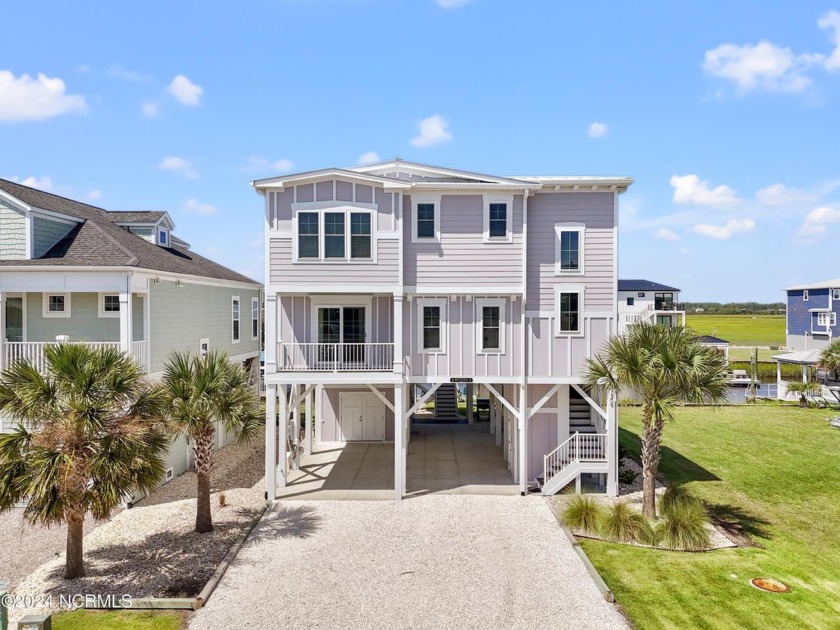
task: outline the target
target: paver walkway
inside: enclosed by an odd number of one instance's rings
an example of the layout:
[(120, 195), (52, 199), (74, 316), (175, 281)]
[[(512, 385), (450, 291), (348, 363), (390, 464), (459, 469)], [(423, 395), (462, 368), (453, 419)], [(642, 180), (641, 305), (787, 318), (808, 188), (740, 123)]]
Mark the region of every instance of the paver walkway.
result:
[(208, 604), (194, 615), (189, 627), (193, 630), (239, 627), (254, 629), (299, 628), (562, 628), (609, 630), (628, 629), (622, 615), (600, 595), (541, 496), (426, 495), (401, 501), (282, 501), (270, 509), (226, 574)]

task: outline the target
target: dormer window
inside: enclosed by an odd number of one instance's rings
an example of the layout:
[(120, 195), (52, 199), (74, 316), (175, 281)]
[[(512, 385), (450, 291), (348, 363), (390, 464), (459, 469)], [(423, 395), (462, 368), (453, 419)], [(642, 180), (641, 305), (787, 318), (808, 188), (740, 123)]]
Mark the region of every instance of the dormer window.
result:
[(159, 228), (158, 233), (158, 244), (162, 246), (169, 246), (169, 234), (167, 229), (163, 228)]

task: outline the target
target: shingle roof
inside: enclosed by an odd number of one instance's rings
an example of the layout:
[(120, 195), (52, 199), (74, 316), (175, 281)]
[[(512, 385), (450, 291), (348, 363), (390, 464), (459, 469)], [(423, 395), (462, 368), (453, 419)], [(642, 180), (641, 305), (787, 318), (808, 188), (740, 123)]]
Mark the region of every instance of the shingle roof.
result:
[(618, 279), (618, 291), (680, 291), (680, 289), (646, 280), (638, 279), (625, 279), (627, 280)]
[(0, 261), (0, 266), (127, 266), (158, 271), (257, 284), (256, 281), (173, 243), (168, 247), (158, 246), (116, 224), (113, 219), (114, 214), (100, 208), (34, 189), (0, 178), (0, 189), (30, 206), (63, 214), (83, 221), (40, 258), (29, 260), (12, 260)]
[(164, 211), (105, 211), (110, 219), (118, 223), (155, 223), (167, 213)]

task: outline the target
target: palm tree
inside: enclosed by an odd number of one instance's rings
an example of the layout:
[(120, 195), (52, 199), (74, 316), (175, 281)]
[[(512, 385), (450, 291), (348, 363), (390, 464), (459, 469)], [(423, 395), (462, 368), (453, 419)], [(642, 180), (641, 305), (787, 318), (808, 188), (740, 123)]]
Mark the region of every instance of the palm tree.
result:
[(831, 380), (837, 380), (837, 375), (840, 374), (840, 339), (838, 339), (825, 348), (820, 355), (820, 364), (827, 373), (833, 372), (835, 378)]
[(165, 475), (164, 458), (169, 442), (160, 420), (163, 399), (159, 392), (144, 381), (141, 368), (134, 360), (116, 348), (64, 343), (45, 347), (46, 370), (42, 376), (28, 361), (15, 362), (0, 375), (0, 411), (10, 415), (18, 424), (14, 432), (0, 435), (0, 513), (23, 501), (28, 501), (23, 515), (31, 522), (46, 525), (67, 523), (65, 579), (84, 577), (83, 546), (83, 526), (86, 515), (91, 513), (97, 520), (106, 519), (125, 497), (136, 490), (151, 492)]
[(643, 471), (643, 511), (646, 516), (655, 518), (655, 480), (660, 459), (661, 436), (666, 422), (673, 419), (673, 405), (678, 402), (719, 404), (725, 400), (726, 382), (725, 364), (722, 355), (713, 349), (701, 345), (693, 332), (681, 328), (647, 324), (638, 324), (633, 326), (625, 336), (615, 336), (608, 341), (604, 350), (593, 359), (588, 359), (584, 375), (585, 385), (589, 387), (599, 386), (616, 397), (622, 389), (629, 390), (641, 397), (643, 427), (641, 455)]
[(162, 385), (168, 408), (170, 424), (175, 432), (185, 436), (192, 442), (195, 470), (197, 477), (197, 506), (195, 531), (201, 533), (213, 531), (210, 503), (210, 476), (213, 464), (216, 422), (221, 422), (227, 432), (237, 432), (239, 442), (248, 442), (258, 433), (262, 422), (254, 387), (249, 382), (249, 375), (241, 366), (230, 362), (225, 354), (212, 352), (200, 357), (175, 352), (165, 364)]
[(799, 407), (808, 408), (807, 396), (821, 394), (821, 386), (817, 383), (802, 381), (795, 381), (793, 382), (787, 383), (787, 392), (797, 394), (799, 395)]

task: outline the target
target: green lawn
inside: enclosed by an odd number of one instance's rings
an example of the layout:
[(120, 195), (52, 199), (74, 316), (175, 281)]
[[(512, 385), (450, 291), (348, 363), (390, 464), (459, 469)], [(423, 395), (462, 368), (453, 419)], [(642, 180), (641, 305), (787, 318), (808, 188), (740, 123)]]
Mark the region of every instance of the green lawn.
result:
[[(749, 348), (738, 348), (729, 350), (729, 361), (750, 361), (751, 357), (753, 353), (753, 349)], [(759, 362), (769, 362), (775, 364), (772, 358), (774, 355), (783, 354), (784, 351), (759, 348)]]
[[(840, 431), (829, 428), (824, 411), (765, 405), (717, 409), (687, 408), (678, 410), (675, 422), (665, 428), (660, 472), (673, 482), (685, 484), (708, 504), (709, 509), (738, 522), (764, 548), (742, 548), (694, 554), (651, 550), (590, 540), (582, 541), (583, 547), (638, 629), (697, 629), (840, 628)], [(620, 442), (638, 455), (640, 426), (639, 409), (621, 408), (619, 419), (621, 425)], [(767, 576), (783, 580), (792, 587), (792, 594), (777, 595), (760, 592), (747, 584), (750, 577)]]
[(785, 341), (786, 324), (784, 315), (722, 315), (686, 314), (686, 326), (703, 335), (713, 335), (728, 341), (733, 345), (758, 346), (783, 345)]
[(185, 613), (169, 611), (109, 611), (105, 612), (81, 610), (59, 613), (53, 616), (53, 630), (179, 630), (184, 626)]

